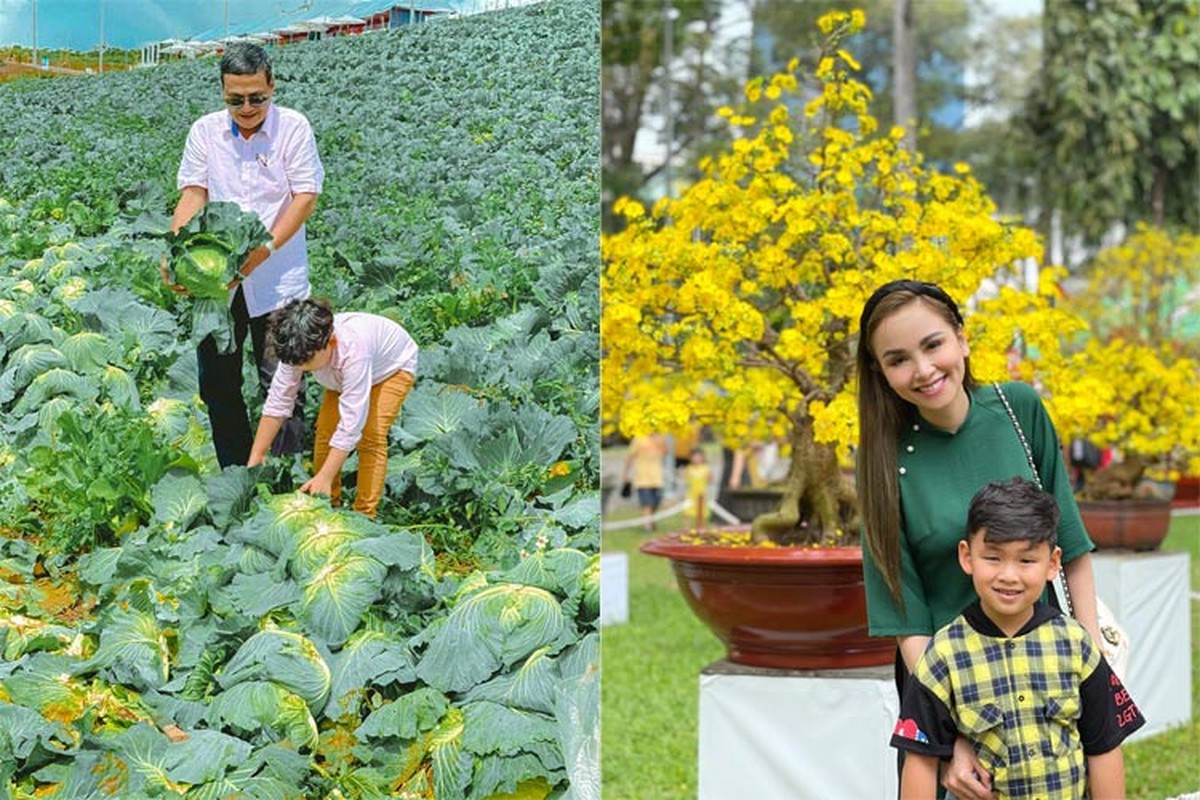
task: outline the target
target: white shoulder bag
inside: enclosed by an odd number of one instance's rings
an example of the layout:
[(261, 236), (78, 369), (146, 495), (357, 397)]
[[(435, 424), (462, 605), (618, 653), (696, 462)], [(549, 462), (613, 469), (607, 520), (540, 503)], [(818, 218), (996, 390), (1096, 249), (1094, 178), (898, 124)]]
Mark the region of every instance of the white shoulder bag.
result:
[[(1127, 669), (1130, 652), (1130, 640), (1128, 634), (1116, 619), (1112, 611), (1097, 594), (1095, 599), (1098, 625), (1101, 636), (1100, 648), (1113, 671), (1123, 680)], [(1029, 444), (1018, 420), (999, 384), (993, 386), (1005, 409), (1023, 446), (1035, 483), (1040, 488), (1044, 488)], [(1061, 568), (1052, 584), (1060, 606), (1074, 617), (1073, 607), (1063, 571)]]

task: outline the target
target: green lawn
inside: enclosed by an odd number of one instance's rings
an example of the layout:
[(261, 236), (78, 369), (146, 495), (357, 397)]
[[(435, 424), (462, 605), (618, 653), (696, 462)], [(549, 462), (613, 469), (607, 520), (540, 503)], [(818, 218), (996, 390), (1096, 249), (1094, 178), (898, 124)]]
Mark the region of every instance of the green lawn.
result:
[[(1200, 790), (1200, 601), (1191, 600), (1191, 626), (1192, 668), (1191, 673), (1192, 719), (1190, 723), (1123, 747), (1125, 761), (1128, 798), (1154, 800)], [(1170, 533), (1162, 549), (1190, 553), (1190, 588), (1193, 593), (1200, 592), (1200, 515), (1173, 519)]]
[[(603, 551), (621, 551), (629, 554), (629, 623), (604, 626), (602, 633), (602, 780), (604, 800), (694, 800), (697, 792), (698, 712), (698, 681), (701, 668), (723, 657), (724, 648), (693, 615), (679, 594), (668, 560), (639, 554), (636, 549), (646, 536), (638, 529), (603, 534)], [(679, 519), (659, 525), (661, 530), (683, 527)]]
[[(637, 549), (646, 536), (636, 529), (603, 533), (603, 551), (629, 554), (629, 623), (605, 626), (602, 636), (602, 776), (604, 800), (694, 800), (697, 793), (698, 713), (698, 678), (702, 667), (723, 657), (723, 647), (692, 614), (677, 590), (668, 560), (640, 554)], [(1200, 630), (1200, 602), (1192, 602), (1192, 723), (1124, 747), (1129, 800), (1160, 800), (1200, 789)], [(1200, 591), (1200, 517), (1175, 518), (1164, 549), (1191, 553), (1191, 588)], [(619, 502), (607, 521), (636, 515), (636, 510)], [(658, 530), (680, 529), (682, 518), (661, 521)]]

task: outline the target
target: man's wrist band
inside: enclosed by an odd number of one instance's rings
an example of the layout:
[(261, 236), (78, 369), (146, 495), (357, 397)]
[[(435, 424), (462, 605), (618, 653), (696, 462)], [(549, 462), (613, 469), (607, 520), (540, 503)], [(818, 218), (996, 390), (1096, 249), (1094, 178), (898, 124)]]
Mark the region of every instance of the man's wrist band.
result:
[(266, 243), (265, 247), (271, 255), (275, 254), (277, 252), (277, 248), (273, 240), (271, 240)]

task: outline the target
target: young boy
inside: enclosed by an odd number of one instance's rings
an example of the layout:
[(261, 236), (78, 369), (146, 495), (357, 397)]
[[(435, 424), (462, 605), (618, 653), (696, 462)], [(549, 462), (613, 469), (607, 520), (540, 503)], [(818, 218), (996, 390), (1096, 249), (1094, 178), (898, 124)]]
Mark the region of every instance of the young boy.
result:
[(1054, 499), (1026, 479), (1015, 478), (1007, 482), (989, 484), (974, 496), (968, 513), (967, 538), (958, 543), (960, 566), (971, 578), (979, 599), (933, 637), (909, 680), (891, 744), (905, 751), (900, 796), (905, 800), (938, 796), (938, 759), (951, 757), (956, 737), (969, 739), (986, 771), (996, 798), (1093, 799), (1125, 798), (1121, 741), (1144, 724), (1144, 718), (1083, 627), (1051, 606), (1038, 602), (1060, 566), (1061, 551), (1055, 543), (1059, 512)]
[(703, 450), (696, 446), (691, 450), (685, 471), (686, 493), (696, 529), (701, 530), (706, 526), (708, 515), (707, 505), (709, 485), (711, 481), (711, 468), (707, 461)]
[(382, 316), (353, 312), (335, 314), (325, 300), (292, 300), (271, 315), (268, 328), (269, 343), (280, 363), (274, 376), (250, 452), (248, 466), (261, 464), (302, 387), (303, 376), (310, 371), (325, 390), (317, 419), (314, 452), (315, 475), (300, 487), (301, 492), (329, 495), (336, 506), (340, 501), (340, 469), (352, 451), (358, 450), (358, 480), (353, 509), (373, 518), (383, 494), (388, 462), (387, 448), (390, 429), (415, 379), (419, 348), (401, 325)]

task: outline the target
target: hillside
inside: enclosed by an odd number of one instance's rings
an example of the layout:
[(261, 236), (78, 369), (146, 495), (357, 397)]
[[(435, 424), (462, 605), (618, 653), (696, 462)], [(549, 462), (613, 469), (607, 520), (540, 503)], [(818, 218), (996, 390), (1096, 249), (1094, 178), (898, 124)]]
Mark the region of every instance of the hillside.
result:
[(191, 120), (222, 105), (213, 59), (119, 73), (0, 84), (0, 428), (0, 797), (289, 797), (596, 797), (598, 730), (599, 475), (598, 396), (599, 8), (592, 0), (552, 0), (543, 4), (371, 36), (291, 46), (275, 51), (276, 101), (310, 117), (326, 172), (324, 191), (308, 232), (313, 286), (339, 309), (368, 310), (398, 318), (421, 344), (420, 377), (392, 431), (387, 495), (374, 522), (295, 492), (295, 465), (280, 459), (262, 467), (217, 469), (196, 384), (191, 302), (164, 289), (158, 273), (180, 154)]

